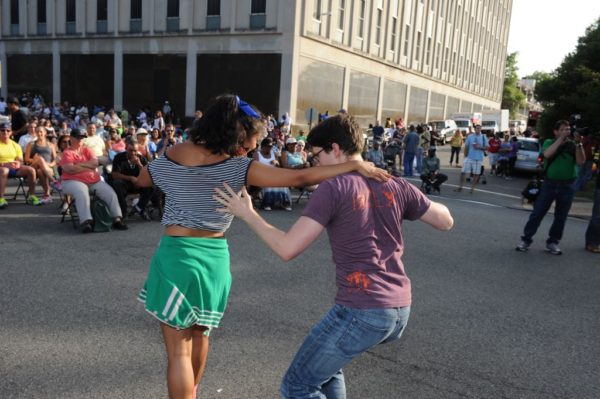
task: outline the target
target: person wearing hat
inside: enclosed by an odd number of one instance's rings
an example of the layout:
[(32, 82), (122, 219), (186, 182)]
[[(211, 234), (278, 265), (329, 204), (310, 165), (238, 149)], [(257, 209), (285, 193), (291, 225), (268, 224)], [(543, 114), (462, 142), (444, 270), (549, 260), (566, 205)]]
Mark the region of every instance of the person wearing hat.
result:
[[(152, 220), (147, 212), (146, 207), (153, 193), (153, 187), (145, 187), (137, 188), (136, 185), (138, 177), (141, 171), (148, 163), (147, 159), (139, 153), (139, 145), (135, 137), (129, 136), (125, 139), (126, 148), (124, 152), (118, 153), (113, 160), (110, 183), (117, 195), (122, 214), (132, 216), (137, 213), (145, 220)], [(128, 194), (140, 194), (137, 204), (133, 206), (131, 212), (127, 214), (127, 203), (126, 198)]]
[(73, 129), (70, 134), (70, 146), (64, 150), (60, 163), (62, 170), (62, 185), (64, 193), (73, 197), (79, 218), (81, 231), (85, 233), (93, 232), (93, 221), (90, 209), (90, 192), (95, 192), (96, 196), (106, 203), (113, 218), (113, 228), (120, 230), (125, 230), (129, 227), (122, 222), (122, 213), (116, 193), (111, 186), (103, 181), (97, 171), (99, 163), (94, 153), (90, 148), (83, 145), (84, 139), (88, 136), (85, 129)]
[(15, 142), (19, 142), (21, 136), (27, 133), (27, 115), (24, 111), (20, 109), (19, 100), (15, 97), (10, 97), (7, 101), (7, 107), (8, 113), (11, 119), (12, 131), (12, 137)]
[(17, 143), (10, 139), (12, 133), (10, 120), (2, 119), (0, 122), (0, 209), (5, 209), (8, 205), (6, 199), (4, 199), (4, 194), (8, 182), (8, 178), (21, 177), (25, 178), (28, 184), (28, 194), (26, 202), (31, 205), (41, 205), (39, 198), (35, 194), (36, 177), (36, 172), (34, 168), (23, 164), (23, 153), (21, 148)]

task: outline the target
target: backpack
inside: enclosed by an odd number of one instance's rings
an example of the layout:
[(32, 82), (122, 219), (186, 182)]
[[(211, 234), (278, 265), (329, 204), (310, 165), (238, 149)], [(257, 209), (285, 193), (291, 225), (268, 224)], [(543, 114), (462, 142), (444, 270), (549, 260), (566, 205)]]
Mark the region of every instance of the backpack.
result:
[(109, 209), (105, 202), (95, 196), (91, 201), (91, 212), (93, 220), (93, 232), (107, 232), (111, 231), (113, 222), (111, 214)]

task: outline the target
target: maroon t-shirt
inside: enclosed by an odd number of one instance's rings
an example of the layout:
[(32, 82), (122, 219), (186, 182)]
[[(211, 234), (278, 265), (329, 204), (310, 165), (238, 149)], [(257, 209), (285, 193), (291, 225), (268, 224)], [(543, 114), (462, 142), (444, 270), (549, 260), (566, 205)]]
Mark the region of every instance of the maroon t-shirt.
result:
[(302, 215), (316, 221), (327, 229), (336, 270), (336, 283), (338, 290), (335, 300), (337, 304), (355, 308), (381, 308), (410, 306), (411, 302), (411, 286), (401, 259), (404, 247), (402, 232), (402, 220), (418, 220), (430, 207), (430, 200), (415, 187), (403, 178), (393, 178), (384, 183), (364, 178), (359, 173), (350, 173), (333, 178), (321, 183), (312, 196)]

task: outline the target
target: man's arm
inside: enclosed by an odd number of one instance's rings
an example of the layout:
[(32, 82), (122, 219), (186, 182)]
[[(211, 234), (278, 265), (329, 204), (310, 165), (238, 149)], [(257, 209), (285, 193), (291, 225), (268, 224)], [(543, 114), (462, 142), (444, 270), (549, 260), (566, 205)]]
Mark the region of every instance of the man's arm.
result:
[(254, 209), (252, 205), (251, 198), (245, 189), (238, 195), (225, 183), (226, 192), (220, 189), (215, 189), (216, 194), (212, 197), (226, 207), (217, 209), (221, 213), (228, 212), (240, 218), (284, 261), (288, 261), (294, 258), (305, 250), (323, 231), (324, 227), (312, 219), (307, 217), (300, 217), (287, 233), (280, 230), (266, 222)]
[(432, 201), (427, 211), (421, 216), (420, 220), (430, 225), (439, 230), (448, 231), (453, 227), (453, 219), (448, 209), (445, 205)]

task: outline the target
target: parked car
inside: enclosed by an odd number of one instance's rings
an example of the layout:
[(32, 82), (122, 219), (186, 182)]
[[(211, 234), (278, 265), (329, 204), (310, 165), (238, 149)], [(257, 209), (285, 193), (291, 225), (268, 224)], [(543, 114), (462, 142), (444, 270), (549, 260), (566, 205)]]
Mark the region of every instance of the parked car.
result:
[(447, 120), (431, 121), (427, 124), (434, 130), (438, 133), (439, 141), (442, 145), (450, 141), (452, 136), (457, 129), (456, 121), (449, 119)]
[(530, 172), (538, 172), (541, 168), (540, 145), (538, 138), (532, 138), (518, 137), (517, 146), (518, 144), (517, 158), (515, 164), (515, 169)]

